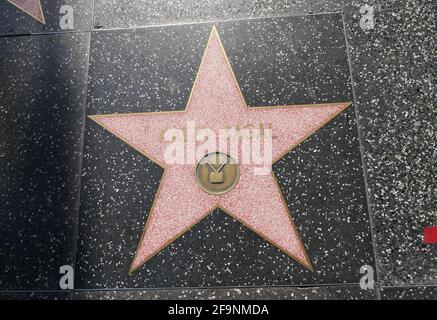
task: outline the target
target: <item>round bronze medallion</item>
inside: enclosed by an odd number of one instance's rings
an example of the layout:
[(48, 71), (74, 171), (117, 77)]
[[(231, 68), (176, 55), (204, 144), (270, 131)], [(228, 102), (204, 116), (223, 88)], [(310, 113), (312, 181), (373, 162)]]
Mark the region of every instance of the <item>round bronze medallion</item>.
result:
[(229, 155), (218, 152), (208, 154), (201, 159), (197, 165), (196, 170), (196, 181), (200, 188), (209, 194), (218, 195), (223, 194), (233, 189), (239, 178), (239, 169), (238, 165)]

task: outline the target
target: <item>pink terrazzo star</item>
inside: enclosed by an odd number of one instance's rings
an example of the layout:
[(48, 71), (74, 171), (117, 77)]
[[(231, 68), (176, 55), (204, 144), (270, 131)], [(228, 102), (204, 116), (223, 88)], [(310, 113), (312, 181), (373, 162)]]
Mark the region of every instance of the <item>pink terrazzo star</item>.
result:
[(350, 105), (350, 103), (336, 103), (330, 104), (248, 108), (243, 97), (215, 27), (214, 26), (185, 111), (113, 115), (95, 115), (90, 118), (133, 147), (162, 166), (165, 170), (140, 242), (130, 270), (132, 272), (204, 218), (216, 208), (220, 208), (311, 271), (312, 265), (297, 231), (274, 175), (253, 175), (253, 164), (240, 164), (240, 177), (235, 187), (227, 193), (220, 195), (211, 195), (202, 190), (196, 183), (194, 172), (195, 165), (167, 164), (164, 158), (164, 151), (168, 144), (162, 140), (162, 130), (186, 127), (187, 121), (195, 121), (197, 127), (210, 128), (215, 131), (228, 127), (232, 127), (263, 123), (271, 123), (274, 135), (272, 151), (275, 162)]
[(45, 19), (40, 1), (41, 0), (6, 0), (17, 7), (37, 20), (42, 23), (45, 24)]

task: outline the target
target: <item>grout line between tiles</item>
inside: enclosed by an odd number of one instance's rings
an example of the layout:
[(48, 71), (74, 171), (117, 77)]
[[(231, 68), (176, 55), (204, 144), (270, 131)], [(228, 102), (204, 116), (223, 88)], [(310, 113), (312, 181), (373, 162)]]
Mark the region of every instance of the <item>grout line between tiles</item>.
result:
[[(364, 137), (360, 124), (359, 117), (359, 106), (357, 100), (355, 89), (355, 84), (353, 74), (353, 67), (350, 52), (350, 48), (347, 35), (345, 14), (342, 12), (343, 29), (344, 37), (346, 46), (347, 56), (349, 66), (350, 78), (351, 85), (355, 110), (356, 124), (358, 133), (362, 166), (366, 196), (370, 230), (376, 271), (377, 278), (378, 284), (380, 280), (380, 273), (378, 261), (376, 236), (374, 230), (375, 228), (371, 212), (371, 204), (369, 188), (367, 172), (367, 168), (365, 160), (363, 143)], [(377, 296), (378, 300), (382, 299), (377, 285)]]
[(88, 100), (88, 94), (89, 72), (90, 63), (91, 47), (91, 43), (92, 33), (89, 33), (88, 41), (87, 60), (87, 68), (85, 76), (86, 86), (85, 84), (84, 110), (82, 118), (81, 131), (80, 152), (81, 157), (78, 170), (78, 195), (76, 207), (77, 209), (77, 214), (75, 226), (74, 237), (73, 257), (72, 266), (74, 274), (74, 284), (76, 281), (76, 267), (78, 247), (79, 235), (80, 212), (82, 191), (82, 172), (83, 168), (84, 148), (85, 131), (86, 119), (86, 115)]
[(250, 289), (302, 289), (321, 288), (343, 288), (350, 287), (348, 288), (359, 287), (359, 283), (338, 283), (334, 284), (323, 284), (301, 285), (277, 285), (279, 286), (271, 285), (237, 286), (219, 286), (197, 287), (172, 287), (140, 288), (96, 288), (88, 289), (90, 288), (67, 290), (60, 290), (62, 289), (54, 290), (6, 290), (0, 291), (0, 293), (36, 293), (34, 292), (43, 293), (57, 293), (68, 292), (73, 294), (83, 292), (109, 292), (113, 291), (120, 292), (162, 291), (204, 290), (226, 290), (243, 289), (241, 290)]
[[(94, 28), (95, 18), (95, 4), (96, 0), (93, 0), (92, 11), (91, 26), (87, 29), (78, 30), (60, 31), (37, 32), (33, 33), (26, 33), (6, 34), (0, 35), (0, 38), (5, 37), (36, 36), (56, 34), (63, 34), (87, 32), (111, 31), (122, 30), (130, 30), (152, 28), (156, 27), (177, 26), (195, 24), (204, 24), (219, 23), (236, 21), (283, 18), (291, 17), (308, 16), (320, 15), (337, 14), (344, 12), (344, 6), (342, 9), (330, 11), (310, 12), (300, 11), (302, 12), (293, 12), (276, 15), (243, 16), (242, 17), (204, 20), (179, 21), (155, 23), (157, 24), (151, 23), (147, 25), (140, 26), (107, 28)], [(376, 6), (375, 11), (381, 11), (399, 10), (409, 8), (406, 6), (397, 6), (380, 8), (379, 6)], [(416, 7), (433, 8), (437, 6), (430, 3), (428, 4), (422, 4)]]

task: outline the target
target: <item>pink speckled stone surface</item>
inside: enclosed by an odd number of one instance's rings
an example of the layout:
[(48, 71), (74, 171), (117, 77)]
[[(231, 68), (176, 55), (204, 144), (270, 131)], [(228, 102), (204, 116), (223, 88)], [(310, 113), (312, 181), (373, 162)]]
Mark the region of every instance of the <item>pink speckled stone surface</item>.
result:
[(117, 115), (95, 115), (92, 119), (135, 148), (158, 163), (166, 169), (133, 262), (131, 269), (136, 269), (202, 219), (215, 208), (220, 207), (233, 217), (293, 258), (308, 269), (312, 268), (308, 257), (276, 181), (273, 175), (253, 175), (254, 164), (240, 165), (240, 178), (234, 189), (224, 195), (216, 196), (207, 194), (196, 185), (194, 174), (194, 165), (167, 165), (164, 160), (164, 151), (168, 144), (161, 140), (161, 132), (166, 129), (187, 127), (187, 121), (194, 120), (197, 128), (202, 127), (212, 128), (217, 134), (219, 129), (250, 124), (271, 123), (274, 135), (278, 137), (273, 140), (273, 159), (277, 159), (305, 139), (347, 107), (350, 103), (342, 103), (306, 106), (291, 106), (271, 108), (248, 108), (245, 102), (226, 57), (217, 32), (214, 27), (185, 112)]
[(44, 16), (42, 11), (41, 10), (40, 0), (6, 0), (8, 1), (32, 16), (40, 21), (44, 21)]

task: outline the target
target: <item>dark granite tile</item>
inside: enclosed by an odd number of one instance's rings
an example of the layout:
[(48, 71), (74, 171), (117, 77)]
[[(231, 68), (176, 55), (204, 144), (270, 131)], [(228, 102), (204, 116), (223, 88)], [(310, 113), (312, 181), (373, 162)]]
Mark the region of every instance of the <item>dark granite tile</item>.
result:
[(385, 1), (371, 0), (342, 0), (343, 9), (349, 10), (353, 9), (357, 11), (358, 14), (360, 8), (364, 5), (368, 5), (374, 7), (375, 11), (382, 10), (400, 8), (416, 8), (421, 6), (433, 4), (433, 0), (389, 0)]
[(222, 40), (234, 70), (238, 76), (241, 89), (244, 93), (247, 104), (251, 106), (276, 105), (283, 105), (291, 103), (342, 102), (352, 100), (349, 83), (349, 70), (342, 23), (340, 19), (341, 14), (322, 14), (311, 16), (244, 20), (223, 23), (221, 30)]
[(331, 122), (293, 151), (277, 163), (273, 167), (295, 222), (315, 267), (312, 279), (316, 283), (358, 282), (359, 278), (358, 270), (364, 265), (374, 265), (374, 257), (361, 161), (356, 125), (355, 110), (351, 108)]
[(0, 234), (0, 288), (13, 290), (22, 289), (59, 289), (59, 266), (73, 263), (74, 238), (78, 212), (79, 180), (80, 175), (82, 126), (85, 109), (87, 64), (88, 58), (89, 34), (68, 34), (63, 35), (12, 37), (0, 38)]
[(154, 0), (145, 2), (140, 0), (96, 0), (95, 5), (95, 13), (94, 28), (112, 28), (116, 27), (121, 28), (173, 23), (204, 21), (225, 20), (249, 17), (256, 17), (272, 15), (298, 13), (312, 11), (341, 10), (341, 5), (334, 0), (318, 1), (312, 1), (309, 5), (307, 0), (291, 1), (265, 1), (243, 0), (208, 0), (200, 2), (198, 1), (170, 1)]
[[(86, 124), (76, 280), (76, 288), (122, 288), (198, 286), (276, 285), (337, 283), (358, 283), (360, 266), (373, 263), (373, 257), (354, 112), (353, 106), (276, 165), (275, 170), (288, 203), (315, 267), (314, 273), (307, 270), (221, 211), (217, 210), (131, 275), (128, 271), (163, 170), (90, 120)], [(247, 101), (253, 105), (294, 104), (352, 100), (347, 57), (341, 14), (298, 17), (219, 23), (218, 29)], [(197, 24), (121, 31), (93, 32), (87, 114), (122, 113), (184, 109), (212, 25)], [(323, 74), (326, 81), (318, 79)]]
[[(93, 1), (89, 0), (40, 0), (41, 6), (45, 20), (45, 25), (8, 1), (4, 0), (0, 2), (0, 35), (25, 34), (38, 33), (53, 32), (77, 30), (90, 30), (92, 25)], [(61, 11), (61, 7), (67, 5), (73, 9), (73, 29), (65, 29), (65, 27), (61, 27), (61, 18), (65, 15), (65, 11)], [(38, 0), (32, 0), (35, 1), (32, 7), (36, 5), (38, 7)]]
[(357, 15), (346, 16), (347, 29), (356, 95), (359, 123), (362, 133), (365, 162), (367, 168), (369, 193), (376, 240), (381, 285), (420, 284), (437, 284), (437, 246), (422, 244), (424, 227), (437, 225), (437, 175), (436, 158), (437, 142), (436, 135), (437, 117), (435, 84), (436, 64), (436, 32), (435, 7), (410, 7), (405, 9), (378, 11), (376, 16), (375, 30), (364, 31), (360, 29)]
[(72, 298), (78, 300), (372, 300), (377, 299), (373, 291), (361, 290), (358, 286), (324, 286), (322, 287), (310, 287), (306, 288), (300, 287), (279, 287), (271, 288), (267, 287), (251, 288), (233, 288), (211, 289), (189, 289), (145, 290), (105, 291), (79, 291), (74, 293)]
[(210, 25), (186, 25), (177, 27), (125, 30), (92, 32), (92, 39), (90, 61), (88, 105), (88, 114), (111, 113), (146, 112), (156, 110), (172, 110), (184, 108), (192, 87), (210, 31)]
[(0, 292), (0, 301), (13, 300), (71, 300), (71, 292), (54, 291), (50, 291), (46, 292), (42, 291), (28, 292), (20, 292), (16, 291), (12, 292), (2, 291), (4, 292)]
[(391, 287), (381, 288), (381, 299), (386, 300), (437, 300), (437, 287), (433, 286), (424, 286), (420, 287)]
[(432, 3), (432, 0), (388, 0), (383, 2), (375, 0), (297, 0), (292, 1), (288, 0), (207, 0), (199, 2), (194, 0), (186, 1), (176, 1), (154, 0), (149, 1), (137, 0), (95, 0), (95, 11), (94, 28), (123, 28), (162, 24), (204, 21), (226, 20), (255, 17), (268, 17), (282, 15), (295, 15), (313, 13), (340, 11), (345, 8), (358, 11), (361, 6), (366, 3), (374, 5), (378, 8), (384, 8), (402, 6), (417, 6), (426, 3)]

